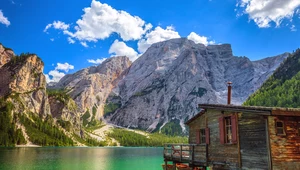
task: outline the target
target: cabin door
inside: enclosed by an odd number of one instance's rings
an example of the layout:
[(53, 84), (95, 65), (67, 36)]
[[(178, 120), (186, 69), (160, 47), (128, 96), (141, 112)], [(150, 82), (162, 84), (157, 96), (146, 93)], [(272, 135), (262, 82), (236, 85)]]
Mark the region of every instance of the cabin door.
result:
[(267, 132), (266, 125), (266, 121), (262, 115), (257, 115), (249, 113), (242, 113), (239, 117), (239, 125), (238, 127), (239, 131), (240, 147), (241, 159), (241, 163), (242, 169), (269, 169), (268, 166), (268, 149), (266, 133)]

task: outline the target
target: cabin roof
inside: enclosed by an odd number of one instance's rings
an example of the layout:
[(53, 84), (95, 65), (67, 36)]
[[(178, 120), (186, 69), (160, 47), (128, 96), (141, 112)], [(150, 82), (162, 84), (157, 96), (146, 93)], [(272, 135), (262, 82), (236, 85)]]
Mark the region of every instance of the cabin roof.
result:
[(185, 124), (189, 124), (190, 123), (202, 115), (204, 112), (205, 109), (212, 109), (226, 111), (245, 112), (249, 112), (254, 114), (267, 115), (272, 115), (291, 116), (300, 116), (300, 108), (288, 108), (272, 107), (252, 106), (241, 106), (233, 105), (213, 104), (198, 104), (199, 108), (204, 109), (204, 110), (202, 110), (197, 114), (186, 122), (185, 123)]

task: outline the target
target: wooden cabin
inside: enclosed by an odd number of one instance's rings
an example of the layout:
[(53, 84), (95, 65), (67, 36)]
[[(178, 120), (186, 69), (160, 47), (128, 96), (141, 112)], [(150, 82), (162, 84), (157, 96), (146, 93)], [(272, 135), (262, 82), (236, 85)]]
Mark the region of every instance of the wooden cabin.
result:
[(260, 107), (251, 107), (227, 105), (209, 104), (200, 104), (199, 107), (203, 109), (202, 111), (186, 122), (186, 124), (189, 128), (189, 145), (166, 144), (164, 155), (165, 161), (172, 161), (175, 163), (187, 163), (192, 167), (212, 167), (212, 169), (288, 169), (295, 170), (300, 168), (300, 109)]
[(240, 106), (213, 104), (200, 104), (198, 108), (202, 108), (202, 111), (186, 122), (186, 124), (189, 128), (189, 144), (166, 144), (164, 148), (164, 158), (166, 165), (168, 161), (175, 163), (185, 163), (192, 167), (210, 167), (210, 169), (253, 169), (296, 170), (300, 169), (300, 109), (284, 108), (259, 107), (251, 106)]

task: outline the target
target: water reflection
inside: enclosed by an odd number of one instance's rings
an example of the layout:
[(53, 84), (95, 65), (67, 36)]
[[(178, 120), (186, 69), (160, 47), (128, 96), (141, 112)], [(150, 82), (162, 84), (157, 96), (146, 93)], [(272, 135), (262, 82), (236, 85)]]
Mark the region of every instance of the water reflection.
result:
[(161, 169), (161, 163), (163, 162), (162, 153), (163, 148), (86, 148), (71, 147), (67, 148), (0, 148), (0, 170), (15, 169), (78, 169), (86, 169), (109, 170), (120, 170), (118, 169), (127, 170), (154, 170)]

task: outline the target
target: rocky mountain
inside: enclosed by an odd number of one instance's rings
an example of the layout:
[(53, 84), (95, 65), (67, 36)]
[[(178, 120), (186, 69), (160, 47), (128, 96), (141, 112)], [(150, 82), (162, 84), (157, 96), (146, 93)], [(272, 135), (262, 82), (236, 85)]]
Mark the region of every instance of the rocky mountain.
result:
[[(46, 94), (46, 80), (43, 71), (44, 63), (34, 54), (21, 54), (20, 56), (16, 56), (10, 57), (10, 61), (5, 60), (7, 63), (3, 65), (0, 69), (0, 88), (0, 97), (4, 97), (13, 95), (15, 96), (14, 100), (15, 108), (19, 108), (23, 113), (24, 109), (29, 112), (37, 113), (44, 116), (50, 115), (50, 107), (48, 102), (48, 98)], [(25, 109), (23, 106), (26, 106)]]
[[(117, 57), (113, 57), (104, 61), (103, 63), (98, 66), (93, 66), (79, 71), (73, 74), (69, 74), (64, 77), (56, 84), (54, 88), (61, 89), (67, 89), (70, 95), (75, 101), (79, 108), (81, 113), (92, 113), (95, 115), (95, 119), (99, 120), (103, 115), (104, 106), (107, 98), (119, 80), (130, 66), (131, 64), (130, 60), (125, 56), (121, 56)], [(89, 114), (89, 120), (93, 119), (92, 118), (92, 114)]]
[(203, 44), (197, 44), (184, 38), (179, 38), (166, 41), (154, 44), (140, 57), (136, 60), (126, 72), (125, 76), (118, 82), (117, 86), (113, 89), (109, 99), (106, 106), (109, 107), (115, 106), (105, 116), (108, 121), (114, 124), (126, 127), (135, 128), (151, 131), (165, 130), (164, 128), (176, 129), (178, 124), (184, 129), (184, 122), (197, 113), (197, 104), (202, 103), (225, 103), (227, 98), (227, 89), (226, 82), (230, 81), (233, 82), (233, 89), (232, 100), (234, 104), (240, 104), (262, 84), (274, 71), (288, 55), (288, 53), (273, 57), (257, 61), (251, 61), (245, 57), (237, 57), (233, 56), (230, 44), (204, 46)]
[(16, 144), (25, 144), (30, 145), (34, 144), (47, 146), (49, 145), (53, 146), (70, 145), (78, 144), (78, 141), (74, 139), (73, 133), (80, 136), (80, 115), (77, 115), (77, 108), (74, 101), (58, 94), (51, 93), (48, 99), (48, 93), (46, 90), (46, 80), (43, 72), (44, 64), (40, 58), (37, 55), (28, 53), (23, 53), (19, 56), (15, 56), (12, 50), (4, 47), (0, 45), (1, 54), (0, 59), (1, 63), (0, 70), (0, 146), (10, 146)]
[(10, 61), (10, 60), (14, 55), (14, 51), (13, 53), (12, 49), (4, 47), (0, 42), (0, 68), (5, 64)]
[(262, 86), (245, 101), (244, 105), (268, 106), (271, 107), (296, 107), (294, 108), (300, 107), (300, 102), (299, 98), (300, 94), (300, 49), (297, 49), (294, 53), (289, 56), (279, 67), (272, 76), (267, 79)]
[(104, 118), (108, 122), (120, 126), (145, 130), (152, 132), (157, 131), (161, 131), (168, 134), (173, 133), (174, 129), (180, 131), (185, 129), (184, 122), (197, 113), (197, 105), (200, 103), (225, 103), (227, 98), (227, 89), (226, 82), (231, 81), (233, 84), (232, 103), (236, 104), (240, 104), (262, 84), (284, 60), (289, 55), (286, 53), (257, 61), (251, 61), (246, 57), (239, 57), (233, 56), (230, 44), (216, 45), (212, 45), (206, 46), (202, 44), (197, 44), (185, 38), (179, 38), (153, 44), (146, 52), (132, 64), (126, 56), (114, 57), (108, 59), (98, 66), (90, 67), (64, 77), (56, 84), (51, 88), (60, 89), (65, 89), (78, 106), (84, 126), (88, 127), (91, 122)]
[[(103, 110), (110, 110), (105, 105), (107, 99), (113, 101), (114, 96), (110, 95), (111, 91), (126, 74), (131, 64), (128, 58), (124, 56), (116, 57), (107, 60), (97, 67), (91, 67), (65, 77), (58, 83), (51, 85), (58, 87), (55, 89), (47, 89), (45, 77), (43, 74), (44, 63), (37, 55), (28, 53), (15, 56), (12, 50), (1, 46), (2, 51), (0, 60), (3, 61), (0, 70), (0, 146), (13, 146), (16, 144), (21, 145), (38, 146), (107, 146), (128, 145), (132, 146), (141, 145), (158, 145), (162, 147), (163, 143), (171, 141), (178, 142), (186, 141), (185, 137), (180, 138), (176, 137), (167, 137), (164, 135), (150, 135), (141, 131), (116, 128), (114, 126), (104, 124), (101, 119)], [(124, 134), (127, 135), (126, 142), (123, 138)]]

